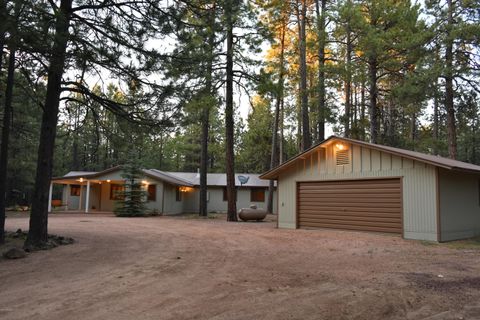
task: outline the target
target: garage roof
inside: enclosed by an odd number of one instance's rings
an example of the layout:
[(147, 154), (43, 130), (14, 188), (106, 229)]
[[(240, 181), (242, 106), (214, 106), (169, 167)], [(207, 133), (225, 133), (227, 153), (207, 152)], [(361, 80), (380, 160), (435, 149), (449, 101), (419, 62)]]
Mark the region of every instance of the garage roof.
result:
[(323, 141), (292, 158), (275, 168), (264, 173), (259, 177), (262, 179), (274, 179), (278, 178), (279, 173), (299, 160), (304, 158), (305, 156), (330, 143), (333, 141), (340, 141), (373, 149), (410, 159), (422, 162), (449, 170), (465, 171), (475, 173), (480, 173), (480, 166), (460, 161), (442, 157), (393, 147), (370, 143), (353, 139), (335, 136), (331, 136)]

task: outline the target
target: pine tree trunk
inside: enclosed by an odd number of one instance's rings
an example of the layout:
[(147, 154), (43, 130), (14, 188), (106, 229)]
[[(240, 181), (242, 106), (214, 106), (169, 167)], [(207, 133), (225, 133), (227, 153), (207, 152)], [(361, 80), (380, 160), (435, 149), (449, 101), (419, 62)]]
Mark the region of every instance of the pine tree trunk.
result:
[(10, 132), (11, 126), (12, 104), (15, 71), (16, 41), (15, 37), (9, 41), (10, 43), (9, 50), (10, 52), (8, 64), (7, 79), (6, 86), (4, 111), (2, 127), (2, 137), (0, 149), (0, 244), (5, 242), (5, 238), (4, 230), (5, 224), (6, 193), (7, 187), (8, 156), (8, 149)]
[(439, 132), (439, 104), (438, 89), (437, 87), (438, 83), (436, 80), (435, 85), (434, 91), (433, 112), (433, 138), (434, 142), (433, 147), (433, 154), (438, 155)]
[[(280, 99), (277, 99), (276, 107), (275, 108), (274, 123), (272, 137), (272, 143), (270, 165), (270, 169), (272, 169), (277, 165), (278, 153), (278, 147), (277, 149), (278, 141), (278, 131), (280, 104)], [(269, 183), (268, 193), (267, 212), (269, 213), (273, 213), (273, 195), (275, 186), (274, 185), (274, 180), (270, 180)]]
[(351, 84), (352, 80), (351, 69), (351, 57), (353, 49), (351, 38), (351, 34), (349, 25), (347, 23), (346, 38), (346, 69), (345, 92), (345, 106), (344, 125), (344, 129), (345, 137), (350, 137), (350, 128), (351, 106)]
[[(208, 214), (207, 195), (208, 189), (207, 183), (208, 163), (208, 150), (209, 128), (210, 106), (204, 106), (202, 118), (201, 154), (200, 163), (200, 194), (199, 215), (206, 217)], [(214, 25), (215, 21), (215, 6), (210, 13), (210, 32), (208, 40), (209, 59), (206, 74), (206, 79), (205, 92), (208, 97), (212, 96), (212, 84), (213, 62), (213, 53), (215, 37)], [(209, 98), (208, 101), (212, 101)]]
[(456, 127), (455, 118), (454, 101), (453, 78), (453, 40), (451, 34), (451, 30), (454, 24), (453, 17), (454, 5), (451, 0), (447, 0), (448, 7), (447, 30), (445, 58), (446, 71), (445, 74), (445, 102), (447, 114), (447, 129), (448, 145), (449, 157), (456, 160), (457, 154), (457, 146)]
[(379, 125), (378, 118), (377, 95), (377, 61), (375, 56), (369, 58), (369, 71), (370, 85), (369, 89), (370, 101), (370, 142), (376, 144), (378, 141)]
[(318, 115), (317, 119), (318, 137), (319, 141), (323, 141), (325, 138), (325, 126), (326, 104), (325, 74), (325, 57), (326, 37), (325, 24), (326, 0), (316, 0), (315, 3), (316, 7), (317, 23), (317, 29), (319, 41), (318, 54), (318, 61), (319, 65), (318, 70)]
[(279, 151), (279, 164), (282, 164), (284, 161), (284, 98), (282, 98), (280, 108), (280, 132)]
[(226, 95), (225, 116), (226, 138), (226, 169), (227, 191), (227, 199), (228, 203), (227, 216), (227, 221), (238, 221), (236, 210), (236, 196), (234, 154), (234, 130), (233, 107), (233, 25), (233, 0), (227, 0), (225, 10), (227, 34), (226, 74)]
[[(280, 45), (281, 45), (280, 52), (280, 66), (278, 83), (277, 88), (277, 96), (275, 108), (274, 119), (273, 131), (272, 136), (272, 143), (270, 163), (270, 170), (274, 168), (278, 163), (278, 157), (279, 159), (278, 150), (278, 133), (280, 118), (280, 110), (283, 99), (284, 83), (284, 65), (285, 43), (286, 23), (283, 23), (281, 32)], [(269, 181), (268, 197), (267, 208), (267, 212), (273, 213), (273, 196), (275, 188), (274, 183), (274, 179)]]
[(394, 103), (393, 98), (390, 98), (388, 109), (386, 132), (387, 132), (386, 137), (387, 135), (386, 141), (387, 139), (389, 146), (394, 146), (395, 142), (395, 137), (394, 139), (395, 134), (394, 113)]
[(31, 249), (41, 248), (46, 244), (48, 233), (48, 201), (49, 189), (52, 173), (54, 149), (59, 108), (59, 101), (61, 90), (61, 83), (64, 70), (66, 51), (69, 35), (68, 27), (69, 28), (72, 3), (73, 0), (62, 0), (56, 16), (54, 42), (51, 52), (48, 71), (48, 81), (40, 134), (35, 184), (33, 196), (29, 227), (29, 232), (24, 246)]
[(160, 135), (159, 152), (159, 170), (163, 170), (163, 160), (164, 156), (163, 151), (164, 142), (163, 137), (163, 132), (161, 132)]
[(199, 215), (206, 217), (208, 213), (207, 204), (207, 183), (208, 161), (208, 145), (209, 123), (209, 116), (210, 108), (205, 106), (203, 111), (202, 120), (201, 146), (200, 169), (200, 196)]
[(361, 103), (360, 101), (361, 107), (360, 113), (361, 129), (361, 140), (364, 141), (365, 141), (366, 136), (365, 119), (365, 110), (366, 106), (365, 91), (365, 82), (363, 81), (361, 85), (361, 99), (360, 97)]
[(413, 112), (411, 116), (411, 124), (410, 122), (411, 128), (411, 136), (410, 138), (412, 143), (413, 149), (413, 150), (417, 149), (415, 148), (416, 140), (416, 128), (417, 116), (415, 112)]
[[(0, 57), (0, 77), (2, 77), (3, 59), (3, 50), (5, 43), (6, 19), (6, 3), (4, 0), (0, 0)], [(5, 210), (0, 210), (0, 244), (3, 244), (5, 240), (4, 230), (5, 222)], [(4, 157), (2, 155), (1, 146), (0, 149), (0, 157)], [(6, 179), (0, 181), (3, 184)], [(4, 137), (2, 137), (2, 145), (4, 140)], [(2, 198), (4, 199), (0, 201), (5, 201), (5, 197)]]
[(352, 129), (353, 133), (353, 137), (354, 139), (358, 139), (359, 138), (358, 135), (358, 88), (356, 84), (354, 87), (354, 97), (353, 114)]
[[(9, 49), (10, 53), (9, 57), (6, 84), (4, 106), (4, 112), (2, 126), (2, 136), (0, 148), (0, 244), (5, 243), (5, 222), (6, 196), (7, 186), (8, 160), (9, 150), (8, 150), (11, 126), (12, 109), (15, 68), (17, 45), (17, 18), (19, 14), (21, 2), (16, 2), (14, 8), (15, 20), (11, 20), (10, 31)], [(3, 49), (5, 45), (5, 34), (8, 29), (7, 24), (8, 19), (6, 3), (8, 2), (0, 0), (0, 17), (2, 20), (0, 28), (0, 73), (2, 69), (3, 59)]]
[(300, 63), (299, 73), (300, 79), (300, 97), (301, 105), (302, 141), (302, 150), (310, 149), (311, 143), (310, 127), (309, 118), (308, 93), (307, 86), (307, 72), (306, 49), (306, 27), (307, 5), (306, 0), (300, 0), (302, 8), (299, 14), (299, 41)]
[(0, 77), (2, 77), (3, 59), (3, 51), (5, 44), (5, 38), (7, 23), (6, 25), (7, 17), (6, 0), (0, 0), (0, 52), (2, 53), (0, 57)]

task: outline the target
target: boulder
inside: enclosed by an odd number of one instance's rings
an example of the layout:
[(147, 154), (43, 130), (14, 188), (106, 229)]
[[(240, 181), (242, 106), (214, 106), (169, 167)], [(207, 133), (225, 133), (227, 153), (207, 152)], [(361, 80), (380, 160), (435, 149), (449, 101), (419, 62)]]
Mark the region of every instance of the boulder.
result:
[(24, 250), (19, 248), (13, 247), (3, 253), (3, 256), (8, 259), (18, 259), (25, 258), (27, 254), (26, 253)]

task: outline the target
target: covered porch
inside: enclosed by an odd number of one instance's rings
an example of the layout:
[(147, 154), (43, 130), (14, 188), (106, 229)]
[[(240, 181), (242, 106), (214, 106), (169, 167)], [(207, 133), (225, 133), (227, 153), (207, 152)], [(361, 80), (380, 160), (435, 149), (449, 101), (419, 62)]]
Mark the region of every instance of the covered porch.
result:
[(52, 179), (49, 192), (48, 212), (81, 213), (113, 213), (115, 202), (118, 198), (117, 193), (123, 190), (125, 181), (121, 180), (104, 179), (83, 177), (78, 177), (64, 178), (60, 179)]

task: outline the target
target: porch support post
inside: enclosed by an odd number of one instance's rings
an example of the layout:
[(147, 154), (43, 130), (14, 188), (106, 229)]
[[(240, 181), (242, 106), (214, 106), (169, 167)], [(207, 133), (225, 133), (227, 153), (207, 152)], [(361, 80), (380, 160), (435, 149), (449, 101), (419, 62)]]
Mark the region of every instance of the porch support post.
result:
[(80, 184), (80, 190), (79, 201), (78, 210), (80, 211), (82, 207), (82, 200), (83, 190), (83, 186), (84, 185)]
[(49, 189), (48, 206), (48, 212), (51, 212), (52, 210), (52, 198), (53, 188), (53, 184), (51, 181)]
[(90, 181), (87, 181), (86, 196), (86, 202), (85, 209), (85, 213), (88, 213), (89, 211), (90, 192)]
[(66, 188), (65, 203), (66, 211), (68, 211), (68, 207), (70, 194), (70, 184), (66, 184)]

